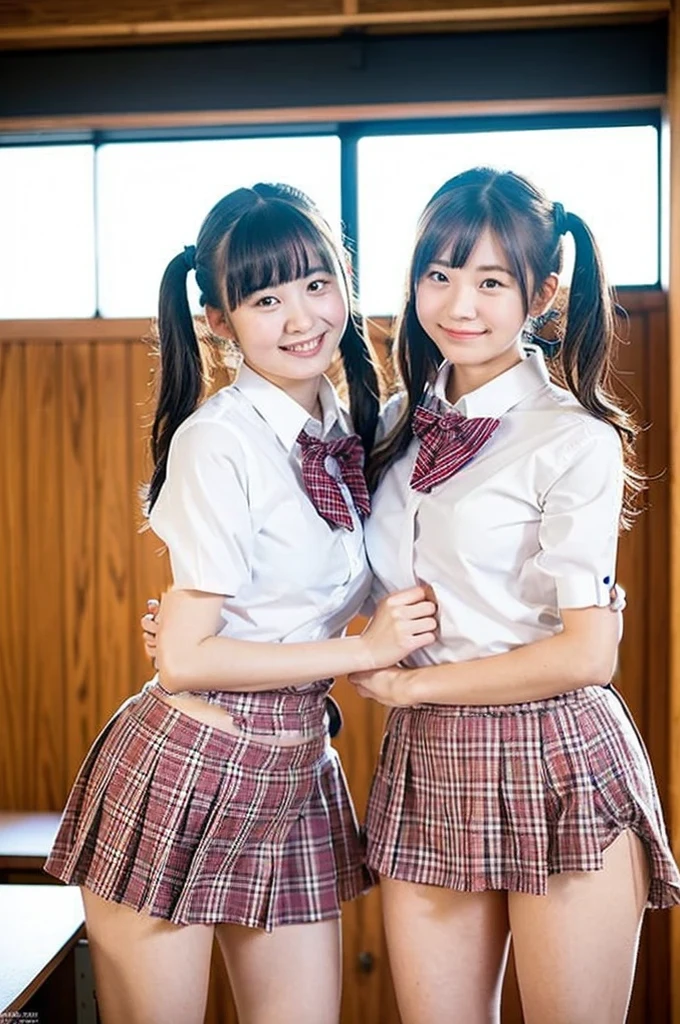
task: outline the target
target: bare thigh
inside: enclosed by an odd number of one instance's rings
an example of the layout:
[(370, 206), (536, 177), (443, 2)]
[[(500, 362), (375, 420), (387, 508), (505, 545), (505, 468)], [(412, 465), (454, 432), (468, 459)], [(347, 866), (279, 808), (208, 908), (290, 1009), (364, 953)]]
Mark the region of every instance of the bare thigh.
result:
[(282, 926), (268, 933), (262, 930), (227, 924), (216, 925), (216, 934), (226, 965), (239, 1018), (239, 1024), (338, 1024), (341, 998), (341, 920), (330, 920), (316, 923)]
[(507, 894), (500, 892), (462, 893), (440, 888), (381, 877), (381, 898), (390, 963), (402, 1024), (491, 1024), (500, 1020), (500, 997), (509, 944), (509, 928), (507, 912)]
[(179, 926), (103, 899), (82, 887), (89, 947), (92, 959), (99, 1012), (103, 1024), (203, 1024), (206, 1006), (214, 926), (204, 925)]
[(591, 872), (571, 872), (551, 877), (546, 897), (509, 894), (509, 909), (517, 974), (526, 1024), (621, 1024), (625, 1019), (634, 976), (640, 930), (649, 886), (649, 872), (646, 853), (640, 840), (630, 832), (623, 832), (605, 852), (603, 870)]

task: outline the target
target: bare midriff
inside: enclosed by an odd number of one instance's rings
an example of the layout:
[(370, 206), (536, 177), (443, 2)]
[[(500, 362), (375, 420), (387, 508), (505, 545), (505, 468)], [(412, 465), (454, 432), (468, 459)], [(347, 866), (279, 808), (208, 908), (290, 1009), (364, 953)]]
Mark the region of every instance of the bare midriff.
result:
[(154, 686), (154, 695), (165, 704), (197, 721), (239, 738), (245, 738), (250, 742), (261, 743), (266, 745), (287, 747), (296, 746), (309, 742), (309, 737), (297, 731), (287, 731), (272, 735), (246, 732), (237, 725), (232, 716), (226, 710), (188, 693), (167, 694)]

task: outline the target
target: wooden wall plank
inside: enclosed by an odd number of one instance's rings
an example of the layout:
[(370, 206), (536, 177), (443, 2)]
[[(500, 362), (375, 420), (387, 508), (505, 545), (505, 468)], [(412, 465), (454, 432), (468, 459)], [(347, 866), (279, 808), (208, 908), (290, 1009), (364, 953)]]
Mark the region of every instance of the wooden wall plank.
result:
[(26, 799), (26, 778), (33, 768), (22, 737), (25, 720), (25, 694), (26, 646), (29, 641), (25, 587), (26, 534), (25, 529), (26, 493), (25, 429), (27, 412), (25, 406), (26, 385), (25, 346), (18, 342), (0, 349), (0, 535), (2, 546), (0, 558), (0, 708), (0, 806), (7, 809), (21, 809)]
[(28, 620), (25, 686), (26, 704), (23, 739), (26, 749), (31, 752), (32, 766), (26, 773), (26, 806), (36, 810), (50, 810), (62, 806), (67, 790), (65, 766), (65, 708), (67, 688), (64, 665), (66, 631), (63, 600), (63, 549), (60, 540), (64, 531), (62, 496), (64, 485), (60, 424), (62, 351), (58, 342), (47, 346), (26, 345), (26, 400), (31, 410), (26, 420), (25, 451), (28, 490), (25, 586)]
[(144, 519), (141, 511), (140, 490), (151, 478), (151, 460), (148, 446), (153, 412), (152, 372), (156, 361), (149, 345), (143, 341), (141, 331), (139, 339), (131, 348), (132, 385), (130, 415), (132, 423), (132, 444), (128, 490), (135, 503), (135, 517), (131, 593), (133, 597), (132, 620), (133, 638), (132, 667), (136, 688), (153, 675), (153, 668), (145, 657), (140, 636), (139, 619), (145, 612), (147, 599), (151, 597), (159, 598), (171, 582), (169, 559), (156, 535), (144, 527)]
[[(669, 269), (668, 288), (668, 361), (670, 422), (669, 431), (670, 479), (669, 596), (670, 606), (669, 661), (670, 692), (668, 706), (668, 720), (670, 761), (669, 768), (669, 803), (671, 839), (676, 858), (680, 860), (680, 7), (674, 1), (669, 20), (668, 96), (668, 121), (670, 149), (670, 196), (668, 246)], [(671, 1018), (673, 1022), (680, 1021), (680, 911), (671, 913), (671, 964), (670, 975), (671, 997)]]
[(61, 424), (64, 476), (62, 503), (64, 534), (58, 541), (64, 547), (64, 591), (65, 665), (67, 684), (65, 708), (66, 718), (66, 776), (70, 785), (102, 722), (99, 698), (96, 621), (96, 523), (98, 512), (96, 502), (96, 436), (94, 347), (86, 342), (65, 347)]
[(129, 467), (133, 427), (131, 411), (131, 347), (121, 343), (93, 345), (95, 355), (96, 409), (97, 424), (96, 435), (96, 556), (97, 560), (95, 609), (98, 710), (103, 724), (123, 700), (139, 687), (130, 678), (131, 648), (134, 641), (130, 611), (131, 601), (131, 565), (135, 518), (134, 497), (129, 488)]

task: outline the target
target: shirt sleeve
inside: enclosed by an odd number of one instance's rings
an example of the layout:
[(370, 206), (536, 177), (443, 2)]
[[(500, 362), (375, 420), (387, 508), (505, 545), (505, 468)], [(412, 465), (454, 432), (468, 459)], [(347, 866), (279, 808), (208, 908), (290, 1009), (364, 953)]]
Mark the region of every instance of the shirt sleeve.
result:
[(565, 464), (543, 497), (541, 525), (539, 531), (540, 552), (536, 560), (538, 567), (555, 581), (558, 608), (580, 608), (610, 605), (609, 591), (616, 579), (616, 558), (623, 489), (623, 460), (620, 439), (613, 428), (593, 430), (573, 445), (565, 455)]
[(226, 427), (218, 423), (199, 421), (182, 430), (171, 442), (166, 480), (150, 516), (150, 526), (168, 547), (175, 587), (234, 597), (242, 585), (250, 580), (253, 531), (248, 499), (245, 457), (240, 443)]

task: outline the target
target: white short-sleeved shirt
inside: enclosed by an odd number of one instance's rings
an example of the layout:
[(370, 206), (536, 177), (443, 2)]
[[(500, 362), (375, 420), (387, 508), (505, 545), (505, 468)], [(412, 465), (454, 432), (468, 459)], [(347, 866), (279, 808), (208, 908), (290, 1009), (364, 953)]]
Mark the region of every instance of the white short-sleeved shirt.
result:
[[(466, 660), (502, 653), (561, 631), (559, 609), (609, 605), (609, 587), (614, 583), (619, 519), (622, 499), (623, 465), (620, 437), (612, 426), (591, 416), (568, 391), (551, 384), (541, 352), (531, 346), (520, 363), (451, 406), (445, 397), (450, 364), (442, 365), (432, 389), (439, 401), (468, 417), (489, 416), (502, 420), (494, 435), (468, 465), (427, 494), (410, 489), (409, 482), (420, 441), (414, 439), (405, 455), (388, 470), (374, 497), (372, 514), (366, 528), (366, 545), (375, 580), (372, 600), (377, 601), (388, 592), (422, 583), (431, 583), (438, 599), (440, 627), (437, 641), (409, 658), (414, 666)], [(386, 409), (387, 427), (398, 403), (398, 399)]]
[[(168, 546), (175, 587), (224, 595), (220, 635), (261, 642), (299, 642), (339, 636), (364, 602), (371, 579), (365, 555), (362, 524), (345, 484), (338, 480), (352, 515), (354, 530), (334, 527), (319, 515), (304, 489), (297, 438), (303, 427), (310, 434), (330, 441), (352, 431), (349, 419), (329, 381), (324, 378), (320, 389), (323, 423), (310, 418), (308, 412), (283, 391), (244, 365), (236, 383), (219, 391), (183, 422), (171, 441), (166, 479), (150, 516), (151, 528)], [(329, 471), (337, 470), (337, 462), (329, 457)]]

